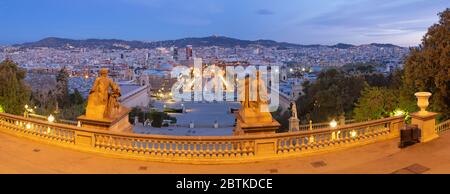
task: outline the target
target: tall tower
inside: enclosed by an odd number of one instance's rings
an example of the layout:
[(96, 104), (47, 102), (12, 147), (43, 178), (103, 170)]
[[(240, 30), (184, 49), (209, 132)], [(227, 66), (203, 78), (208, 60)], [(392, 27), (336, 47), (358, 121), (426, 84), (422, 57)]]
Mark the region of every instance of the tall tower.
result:
[(176, 61), (178, 61), (179, 57), (178, 59), (179, 56), (178, 53), (178, 49), (179, 48), (175, 47), (173, 49), (173, 59)]
[(188, 60), (192, 58), (193, 56), (193, 50), (192, 45), (187, 45), (186, 48), (186, 60)]

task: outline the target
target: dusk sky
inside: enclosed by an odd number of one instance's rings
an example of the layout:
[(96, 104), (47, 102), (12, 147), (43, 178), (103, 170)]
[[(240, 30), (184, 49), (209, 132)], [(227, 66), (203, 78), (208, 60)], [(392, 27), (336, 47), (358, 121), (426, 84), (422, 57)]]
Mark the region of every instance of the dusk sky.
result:
[(380, 43), (390, 43), (406, 46), (414, 46), (418, 44), (429, 26), (438, 21), (437, 14), (450, 6), (450, 0), (307, 0), (149, 0), (0, 0), (0, 19), (1, 23), (0, 38), (0, 44), (8, 44), (34, 41), (47, 37), (57, 37), (78, 39), (95, 38), (113, 38), (129, 40), (144, 40), (149, 41), (218, 35), (250, 40), (267, 39), (303, 44), (333, 44), (340, 43), (363, 44), (375, 42)]

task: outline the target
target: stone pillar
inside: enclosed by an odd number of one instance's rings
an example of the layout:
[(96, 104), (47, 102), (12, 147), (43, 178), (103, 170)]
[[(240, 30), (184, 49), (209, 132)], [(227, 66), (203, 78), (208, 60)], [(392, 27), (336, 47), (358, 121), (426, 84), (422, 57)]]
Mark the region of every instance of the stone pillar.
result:
[(435, 130), (435, 117), (436, 117), (438, 113), (430, 112), (426, 111), (426, 107), (427, 108), (429, 104), (428, 99), (431, 95), (431, 93), (427, 92), (419, 92), (414, 95), (418, 98), (418, 102), (417, 104), (420, 108), (421, 110), (419, 112), (411, 113), (412, 123), (418, 125), (419, 129), (421, 129), (421, 137), (420, 141), (423, 142), (421, 143), (430, 141), (439, 137)]
[(295, 102), (290, 103), (292, 104), (291, 111), (292, 113), (290, 118), (289, 119), (289, 132), (292, 132), (299, 131), (299, 120), (297, 116), (297, 110)]
[(343, 114), (339, 116), (339, 126), (341, 126), (345, 125), (345, 117)]
[(299, 122), (300, 122), (298, 118), (294, 117), (290, 117), (292, 118), (289, 118), (289, 132), (292, 132), (299, 131)]

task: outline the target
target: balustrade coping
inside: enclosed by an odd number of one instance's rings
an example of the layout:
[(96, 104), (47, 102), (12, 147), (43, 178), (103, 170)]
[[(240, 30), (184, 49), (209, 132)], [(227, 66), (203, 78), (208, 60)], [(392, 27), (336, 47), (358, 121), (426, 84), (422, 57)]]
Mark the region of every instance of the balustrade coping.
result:
[(70, 125), (55, 123), (51, 123), (37, 119), (23, 117), (6, 113), (0, 113), (0, 117), (8, 118), (13, 119), (34, 123), (77, 131), (86, 132), (95, 134), (104, 135), (119, 136), (129, 138), (136, 138), (153, 139), (185, 141), (219, 141), (230, 140), (230, 141), (267, 139), (288, 137), (297, 136), (318, 134), (336, 131), (345, 130), (351, 130), (357, 128), (376, 125), (385, 123), (393, 121), (397, 121), (401, 122), (404, 118), (404, 116), (398, 116), (369, 121), (358, 123), (354, 123), (334, 128), (330, 128), (302, 131), (281, 133), (269, 134), (263, 134), (235, 136), (172, 136), (164, 135), (146, 134), (126, 133), (93, 129), (82, 127), (78, 127)]

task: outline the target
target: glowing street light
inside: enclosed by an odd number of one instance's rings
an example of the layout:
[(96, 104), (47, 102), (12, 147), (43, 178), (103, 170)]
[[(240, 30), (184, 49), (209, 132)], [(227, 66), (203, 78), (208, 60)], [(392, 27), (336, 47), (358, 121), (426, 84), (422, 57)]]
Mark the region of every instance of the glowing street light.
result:
[(354, 130), (350, 132), (351, 137), (353, 138), (357, 136), (357, 132)]
[(405, 112), (402, 110), (398, 109), (393, 112), (394, 114), (394, 116), (400, 116), (405, 115)]
[(50, 114), (47, 119), (49, 121), (47, 122), (53, 123), (55, 119), (55, 117), (51, 114)]
[(337, 123), (334, 118), (329, 124), (331, 128), (336, 128), (337, 124)]

